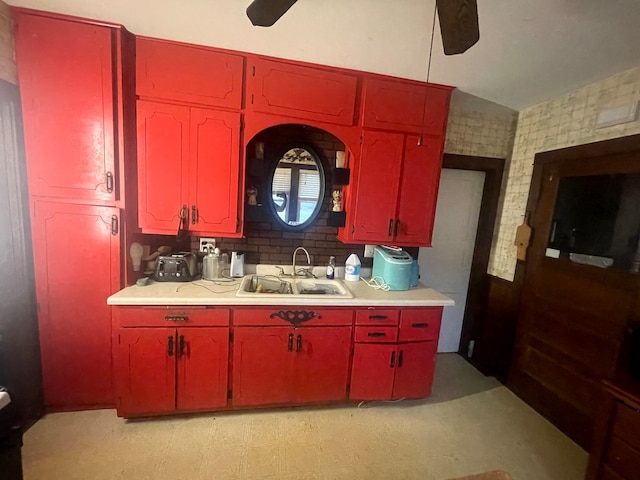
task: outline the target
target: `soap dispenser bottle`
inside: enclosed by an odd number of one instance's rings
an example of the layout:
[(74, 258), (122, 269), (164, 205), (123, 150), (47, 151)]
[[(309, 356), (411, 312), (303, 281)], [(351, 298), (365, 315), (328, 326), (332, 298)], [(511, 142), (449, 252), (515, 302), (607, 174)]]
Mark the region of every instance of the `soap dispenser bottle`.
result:
[(327, 268), (326, 277), (328, 279), (334, 279), (335, 275), (335, 258), (334, 256), (330, 256), (329, 261)]

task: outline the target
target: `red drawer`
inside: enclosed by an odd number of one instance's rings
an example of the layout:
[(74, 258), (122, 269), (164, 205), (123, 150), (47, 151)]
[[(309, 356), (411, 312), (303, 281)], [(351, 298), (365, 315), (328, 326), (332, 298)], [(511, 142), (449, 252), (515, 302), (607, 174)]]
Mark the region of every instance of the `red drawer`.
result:
[(228, 309), (221, 309), (189, 307), (182, 308), (178, 307), (116, 307), (114, 310), (114, 316), (118, 325), (122, 327), (150, 327), (159, 326), (163, 327), (172, 326), (228, 326), (230, 315)]
[(403, 311), (401, 316), (399, 334), (399, 341), (410, 341), (433, 340), (438, 340), (442, 314), (442, 307), (429, 308)]
[(333, 326), (352, 325), (353, 321), (353, 310), (345, 310), (319, 309), (315, 307), (301, 307), (289, 306), (287, 307), (280, 307), (253, 309), (235, 309), (233, 312), (233, 324), (236, 326), (282, 326), (286, 325), (311, 326)]
[(397, 309), (384, 309), (369, 308), (369, 309), (356, 311), (356, 325), (397, 326), (399, 321), (400, 311)]
[(355, 342), (368, 343), (389, 343), (396, 342), (398, 337), (398, 327), (380, 326), (357, 326), (355, 329)]

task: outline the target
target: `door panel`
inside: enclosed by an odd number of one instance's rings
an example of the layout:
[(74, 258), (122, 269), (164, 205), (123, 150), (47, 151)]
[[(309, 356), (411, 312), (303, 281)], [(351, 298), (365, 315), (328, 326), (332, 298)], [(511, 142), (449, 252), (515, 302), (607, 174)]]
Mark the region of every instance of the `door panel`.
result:
[(395, 369), (397, 358), (396, 345), (360, 343), (355, 345), (352, 367), (350, 391), (350, 399), (359, 400), (379, 400), (390, 399), (392, 395)]
[(187, 203), (187, 199), (182, 198), (188, 187), (188, 173), (185, 169), (189, 155), (189, 108), (185, 107), (142, 101), (138, 101), (137, 108), (138, 170), (138, 212), (139, 226), (145, 231), (161, 230), (178, 231), (179, 223), (179, 216), (182, 205)]
[(437, 346), (435, 341), (423, 342), (402, 344), (398, 345), (398, 356), (393, 389), (393, 398), (424, 398), (431, 394), (435, 365)]
[(295, 347), (296, 353), (294, 361), (295, 383), (295, 388), (293, 400), (297, 403), (338, 401), (346, 399), (346, 391), (348, 380), (351, 339), (351, 327), (324, 327), (320, 328), (302, 328), (295, 331)]
[(212, 328), (183, 328), (178, 330), (178, 344), (177, 348), (178, 360), (178, 376), (177, 409), (182, 410), (194, 410), (224, 407), (227, 403), (228, 354), (229, 346), (229, 329), (222, 327)]
[(108, 171), (114, 175), (114, 96), (112, 80), (112, 32), (110, 28), (16, 12), (16, 53), (24, 117), (25, 146), (28, 165), (30, 195), (91, 200), (103, 202), (116, 200), (116, 192), (107, 192), (106, 176)]
[(400, 82), (395, 80), (384, 80), (368, 78), (365, 80), (363, 117), (363, 126), (367, 128), (377, 128), (419, 133), (422, 131), (422, 124), (425, 111), (425, 104), (426, 86)]
[(116, 354), (115, 358), (118, 402), (118, 414), (123, 415), (143, 414), (172, 412), (175, 408), (176, 374), (175, 376), (176, 342), (175, 328), (130, 328), (119, 330), (117, 337)]
[(35, 202), (32, 220), (34, 258), (37, 298), (39, 305), (40, 340), (43, 358), (43, 375), (46, 405), (52, 406), (113, 405), (111, 351), (111, 308), (106, 303), (106, 298), (120, 288), (120, 236), (112, 234), (112, 218), (119, 219), (116, 208), (44, 202)]
[(451, 87), (437, 86), (430, 85), (427, 89), (425, 102), (424, 123), (423, 132), (427, 134), (444, 137), (446, 133), (446, 128), (448, 119), (451, 93)]

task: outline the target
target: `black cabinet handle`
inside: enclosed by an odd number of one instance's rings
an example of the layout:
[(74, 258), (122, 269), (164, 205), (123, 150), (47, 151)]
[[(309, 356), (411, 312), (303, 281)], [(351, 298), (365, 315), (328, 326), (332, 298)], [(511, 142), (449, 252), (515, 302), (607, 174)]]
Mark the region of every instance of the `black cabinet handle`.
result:
[(404, 351), (400, 350), (398, 358), (398, 368), (401, 368), (403, 365), (403, 352)]
[(187, 316), (165, 316), (165, 320), (168, 321), (178, 322), (179, 321), (183, 321), (185, 322), (189, 320), (189, 317)]
[(184, 335), (180, 335), (179, 338), (178, 356), (180, 357), (184, 355), (185, 353), (185, 344)]
[(400, 221), (397, 219), (396, 218), (395, 225), (395, 236), (398, 236), (399, 234), (400, 225)]
[(369, 332), (368, 335), (370, 337), (385, 337), (386, 335), (386, 333), (382, 332)]
[(289, 352), (293, 351), (293, 335), (291, 332), (288, 337), (288, 350)]
[(429, 325), (429, 323), (424, 322), (422, 323), (413, 323), (411, 326), (414, 328), (427, 328)]
[(394, 219), (390, 219), (389, 224), (388, 232), (388, 236), (393, 236)]
[(192, 205), (191, 218), (191, 222), (194, 226), (197, 222), (198, 220), (198, 214), (196, 205)]
[(386, 320), (388, 317), (385, 315), (370, 315), (369, 318), (371, 320)]
[(169, 336), (168, 339), (167, 352), (168, 356), (173, 356), (174, 350), (174, 338), (173, 336)]
[(302, 338), (300, 334), (297, 336), (296, 345), (296, 352), (299, 353), (301, 352), (302, 344)]
[(394, 368), (395, 364), (396, 353), (394, 350), (391, 355), (390, 366), (390, 368)]

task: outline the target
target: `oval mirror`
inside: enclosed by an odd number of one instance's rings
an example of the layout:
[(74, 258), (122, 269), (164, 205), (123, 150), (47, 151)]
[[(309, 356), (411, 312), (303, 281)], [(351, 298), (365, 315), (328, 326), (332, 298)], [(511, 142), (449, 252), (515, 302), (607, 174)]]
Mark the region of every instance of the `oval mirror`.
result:
[(302, 229), (310, 225), (319, 213), (323, 200), (325, 188), (325, 178), (322, 163), (314, 150), (308, 146), (300, 145), (287, 147), (284, 152), (276, 161), (268, 181), (270, 188), (269, 197), (269, 204), (274, 216), (288, 229)]

